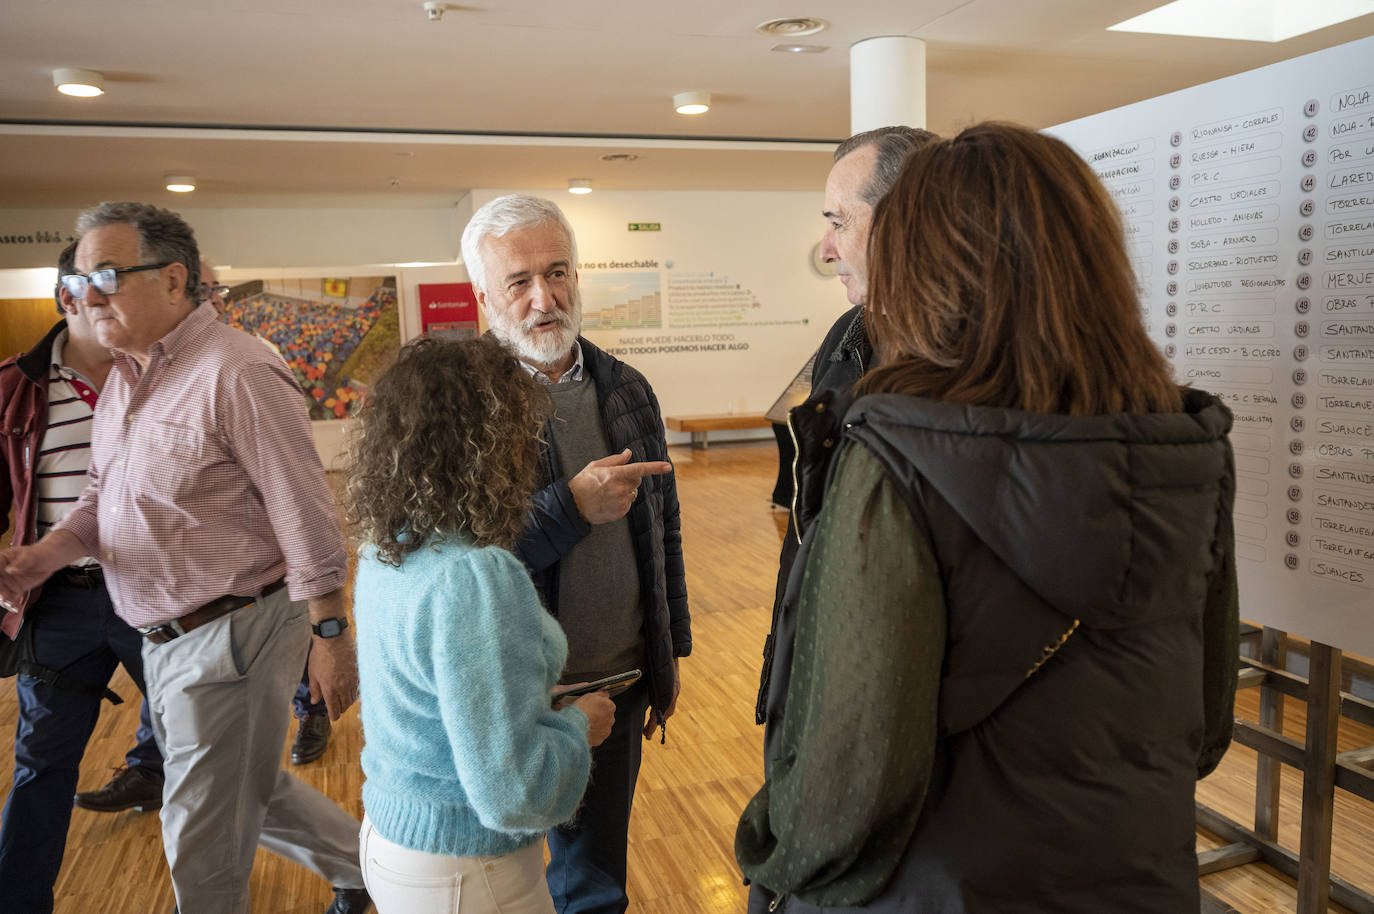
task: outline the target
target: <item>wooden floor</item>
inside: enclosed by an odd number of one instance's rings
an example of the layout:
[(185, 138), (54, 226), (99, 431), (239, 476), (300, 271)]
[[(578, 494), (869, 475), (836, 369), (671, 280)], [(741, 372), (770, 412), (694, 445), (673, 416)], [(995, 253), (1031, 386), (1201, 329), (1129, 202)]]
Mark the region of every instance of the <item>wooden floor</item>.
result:
[[(647, 744), (630, 835), (631, 910), (648, 914), (723, 914), (743, 911), (745, 894), (731, 853), (736, 815), (761, 781), (761, 731), (752, 723), (760, 647), (769, 622), (782, 517), (767, 505), (776, 469), (776, 446), (769, 444), (713, 447), (708, 450), (674, 449), (683, 508), (684, 543), (693, 616), (694, 655), (682, 663), (684, 687), (677, 716), (669, 724), (667, 745)], [(132, 812), (103, 815), (76, 809), (73, 816), (66, 858), (57, 886), (57, 914), (165, 914), (174, 901), (161, 852), (157, 815)], [(266, 914), (320, 914), (330, 901), (329, 888), (305, 870), (260, 851), (253, 878), (254, 910)], [(1374, 804), (1337, 793), (1333, 870), (1367, 890), (1374, 890)], [(359, 730), (355, 708), (336, 726), (329, 750), (320, 761), (294, 770), (360, 817)], [(1294, 911), (1296, 892), (1291, 882), (1263, 865), (1253, 864), (1204, 878), (1203, 885), (1243, 914)], [(136, 727), (137, 700), (106, 707), (83, 763), (80, 790), (100, 787), (119, 763)], [(1199, 798), (1242, 823), (1252, 820), (1255, 753), (1235, 746), (1215, 774), (1199, 787)], [(1285, 770), (1280, 841), (1295, 849), (1301, 788), (1298, 777)], [(11, 682), (0, 687), (0, 733), (12, 733), (16, 713)], [(1374, 743), (1374, 733), (1343, 721), (1341, 750)], [(1256, 719), (1256, 697), (1242, 692), (1239, 714)], [(115, 688), (131, 700), (136, 694), (121, 669)], [(1301, 735), (1302, 714), (1291, 710), (1287, 732)], [(7, 792), (11, 775), (9, 763), (0, 766), (0, 792)], [(1200, 834), (1200, 848), (1217, 843)]]

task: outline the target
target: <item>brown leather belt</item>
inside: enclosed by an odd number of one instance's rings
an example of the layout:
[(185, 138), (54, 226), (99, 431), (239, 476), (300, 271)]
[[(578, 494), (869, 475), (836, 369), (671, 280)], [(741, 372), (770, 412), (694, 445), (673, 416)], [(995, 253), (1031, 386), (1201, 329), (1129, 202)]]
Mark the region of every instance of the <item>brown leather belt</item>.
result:
[(157, 625), (142, 627), (136, 629), (152, 643), (162, 644), (172, 640), (233, 611), (257, 601), (282, 589), (285, 585), (284, 578), (276, 581), (264, 588), (259, 596), (247, 596), (227, 595), (213, 600), (182, 616)]

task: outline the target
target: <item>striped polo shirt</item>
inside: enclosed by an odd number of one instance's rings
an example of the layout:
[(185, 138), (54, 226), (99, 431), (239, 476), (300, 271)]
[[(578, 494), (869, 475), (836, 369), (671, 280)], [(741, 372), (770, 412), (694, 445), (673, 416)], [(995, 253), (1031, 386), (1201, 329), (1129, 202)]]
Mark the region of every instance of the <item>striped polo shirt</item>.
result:
[[(40, 443), (36, 468), (37, 503), (36, 532), (40, 538), (73, 508), (89, 482), (87, 468), (89, 464), (93, 414), (98, 395), (93, 384), (63, 362), (63, 354), (68, 335), (64, 329), (53, 341), (47, 381), (48, 408), (46, 429)], [(75, 564), (88, 564), (93, 560), (86, 558)]]

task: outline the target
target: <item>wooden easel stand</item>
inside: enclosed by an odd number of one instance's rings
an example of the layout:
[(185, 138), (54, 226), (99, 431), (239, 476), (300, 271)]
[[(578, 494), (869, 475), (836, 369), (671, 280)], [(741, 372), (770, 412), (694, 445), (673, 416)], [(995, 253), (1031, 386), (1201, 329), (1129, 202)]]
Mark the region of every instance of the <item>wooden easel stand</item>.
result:
[[(1338, 721), (1341, 715), (1374, 727), (1374, 703), (1340, 691), (1341, 652), (1327, 645), (1311, 642), (1309, 677), (1305, 679), (1284, 669), (1288, 635), (1268, 627), (1263, 629), (1259, 660), (1242, 657), (1238, 688), (1260, 687), (1260, 723), (1235, 720), (1234, 740), (1259, 752), (1254, 830), (1245, 827), (1201, 803), (1196, 804), (1198, 825), (1232, 843), (1199, 854), (1199, 875), (1260, 860), (1298, 881), (1297, 914), (1325, 914), (1330, 900), (1362, 914), (1374, 914), (1374, 895), (1330, 873), (1334, 792), (1340, 788), (1374, 802), (1374, 773), (1362, 767), (1374, 758), (1374, 746), (1337, 754)], [(1280, 764), (1289, 764), (1304, 774), (1299, 853), (1277, 844)], [(1307, 730), (1304, 744), (1283, 734), (1283, 701), (1286, 696), (1307, 702)]]

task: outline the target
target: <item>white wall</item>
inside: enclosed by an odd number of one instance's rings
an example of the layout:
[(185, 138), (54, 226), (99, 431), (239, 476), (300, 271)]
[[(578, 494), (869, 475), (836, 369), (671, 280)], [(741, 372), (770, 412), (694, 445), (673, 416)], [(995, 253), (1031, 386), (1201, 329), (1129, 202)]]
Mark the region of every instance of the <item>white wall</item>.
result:
[[(463, 217), (459, 207), (406, 208), (205, 209), (175, 207), (196, 232), (199, 247), (215, 262), (236, 266), (289, 267), (305, 264), (374, 264), (420, 262), (454, 262), (457, 258)], [(0, 268), (51, 267), (70, 238), (78, 210), (0, 209)]]
[[(822, 231), (820, 188), (813, 192), (598, 192), (585, 197), (539, 190), (563, 207), (578, 234), (581, 284), (587, 300), (606, 295), (612, 274), (657, 281), (662, 303), (663, 326), (653, 329), (586, 329), (586, 336), (598, 345), (616, 352), (650, 378), (665, 415), (765, 411), (812, 353), (835, 318), (848, 307), (839, 281), (817, 275), (810, 267), (810, 253)], [(222, 280), (396, 274), (403, 340), (419, 334), (418, 283), (467, 282), (466, 270), (457, 261), (461, 232), (471, 211), (505, 190), (475, 190), (455, 207), (399, 209), (185, 209), (180, 211), (196, 231), (202, 250), (218, 265)], [(0, 298), (39, 298), (51, 294), (54, 262), (74, 221), (76, 210), (0, 210), (0, 236), (34, 235), (35, 244), (0, 244)], [(344, 423), (316, 422), (316, 440), (326, 467), (337, 463)], [(723, 316), (702, 320), (687, 308), (690, 294), (726, 304)], [(655, 262), (655, 268), (628, 269), (596, 264)], [(630, 223), (659, 223), (661, 231), (630, 232)], [(688, 274), (702, 278), (694, 294), (683, 287)], [(770, 437), (763, 431), (734, 433), (734, 437)], [(746, 309), (732, 308), (729, 298), (752, 302)], [(34, 232), (49, 232), (53, 240), (45, 242)], [(685, 441), (688, 436), (670, 432), (673, 441)]]

